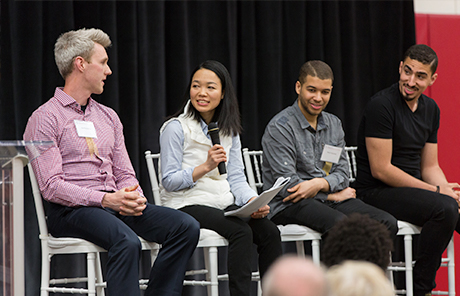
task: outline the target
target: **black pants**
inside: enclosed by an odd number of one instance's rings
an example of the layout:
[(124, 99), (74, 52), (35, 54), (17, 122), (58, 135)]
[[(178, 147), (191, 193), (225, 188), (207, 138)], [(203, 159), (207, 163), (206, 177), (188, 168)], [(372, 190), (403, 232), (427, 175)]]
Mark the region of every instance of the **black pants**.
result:
[[(209, 229), (217, 232), (229, 241), (227, 262), (228, 268), (230, 296), (243, 296), (250, 295), (252, 248), (254, 242), (257, 246), (257, 250), (259, 254), (259, 271), (262, 279), (268, 268), (282, 253), (280, 234), (276, 225), (266, 218), (260, 219), (248, 219), (244, 221), (238, 217), (224, 216), (224, 211), (216, 208), (200, 205), (193, 205), (184, 207), (180, 209), (193, 217), (201, 224), (201, 228)], [(231, 205), (227, 210), (234, 209)]]
[(317, 231), (324, 234), (328, 231), (340, 220), (353, 213), (367, 214), (371, 218), (384, 224), (389, 230), (390, 236), (394, 239), (398, 230), (396, 218), (389, 214), (375, 207), (369, 205), (358, 199), (353, 198), (340, 202), (321, 201), (313, 198), (308, 198), (291, 205), (277, 214), (271, 219), (274, 223), (283, 225), (290, 224), (295, 224), (304, 225)]
[(98, 245), (108, 250), (107, 273), (107, 295), (113, 296), (140, 295), (139, 284), (139, 259), (141, 251), (141, 246), (138, 235), (148, 241), (161, 243), (162, 247), (155, 261), (150, 273), (148, 287), (144, 295), (152, 295), (177, 296), (181, 295), (186, 267), (190, 257), (195, 249), (199, 236), (199, 225), (195, 219), (179, 211), (154, 205), (148, 204), (142, 216), (122, 216), (112, 210), (95, 207), (86, 207), (72, 208), (50, 203), (47, 222), (50, 233), (56, 237), (71, 237), (82, 238)]
[(415, 295), (422, 295), (430, 291), (435, 288), (435, 278), (437, 270), (440, 266), (442, 254), (446, 248), (452, 236), (455, 229), (459, 232), (460, 228), (458, 221), (459, 215), (457, 202), (449, 196), (421, 189), (404, 187), (399, 188), (385, 187), (380, 187), (375, 189), (358, 192), (360, 197), (367, 203), (384, 210), (395, 216), (398, 220), (402, 220), (423, 227), (419, 239), (418, 247), (415, 254), (414, 279), (414, 289)]

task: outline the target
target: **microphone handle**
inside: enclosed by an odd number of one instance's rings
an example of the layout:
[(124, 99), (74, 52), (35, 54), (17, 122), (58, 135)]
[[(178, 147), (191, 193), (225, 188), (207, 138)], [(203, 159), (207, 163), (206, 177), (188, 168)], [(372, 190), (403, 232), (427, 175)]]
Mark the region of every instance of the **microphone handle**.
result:
[(226, 167), (225, 162), (220, 162), (218, 165), (219, 174), (222, 175), (222, 174), (226, 174)]

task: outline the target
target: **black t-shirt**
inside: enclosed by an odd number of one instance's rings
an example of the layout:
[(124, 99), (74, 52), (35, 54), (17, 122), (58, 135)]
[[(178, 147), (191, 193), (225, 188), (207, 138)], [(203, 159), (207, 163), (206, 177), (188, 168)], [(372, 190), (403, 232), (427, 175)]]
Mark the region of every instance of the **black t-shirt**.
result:
[(372, 177), (369, 164), (365, 141), (365, 137), (373, 137), (393, 140), (393, 147), (391, 163), (405, 172), (421, 180), (420, 162), (421, 164), (421, 151), (427, 142), (432, 143), (437, 143), (437, 133), (439, 126), (440, 112), (439, 108), (434, 100), (422, 94), (418, 100), (418, 105), (416, 111), (412, 112), (399, 91), (399, 85), (397, 83), (374, 95), (366, 106), (363, 117), (358, 130), (358, 149), (357, 156), (358, 172), (355, 187), (358, 189), (369, 189), (383, 184), (382, 182)]

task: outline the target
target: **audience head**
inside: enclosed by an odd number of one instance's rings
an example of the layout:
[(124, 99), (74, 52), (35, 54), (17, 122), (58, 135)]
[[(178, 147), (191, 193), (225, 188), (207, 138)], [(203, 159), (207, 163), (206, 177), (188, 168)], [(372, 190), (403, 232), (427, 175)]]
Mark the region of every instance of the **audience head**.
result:
[(424, 44), (416, 44), (407, 49), (403, 57), (402, 61), (404, 62), (408, 58), (421, 62), (421, 63), (426, 65), (430, 65), (431, 72), (431, 76), (432, 75), (436, 72), (438, 63), (438, 58), (436, 53), (433, 49), (428, 46)]
[(80, 56), (81, 57), (88, 62), (91, 62), (91, 58), (94, 48), (96, 42), (106, 48), (110, 46), (111, 42), (110, 38), (106, 33), (99, 29), (93, 29), (95, 28), (87, 29), (83, 28), (75, 31), (70, 31), (62, 34), (56, 41), (54, 51), (56, 64), (62, 77), (66, 79), (68, 75), (72, 73), (74, 67), (73, 63), (76, 57)]
[[(217, 61), (211, 60), (207, 60), (196, 67), (192, 72), (189, 83), (184, 96), (184, 101), (180, 110), (173, 115), (173, 118), (183, 113), (190, 100), (193, 93), (194, 82), (194, 78), (197, 73), (202, 70), (213, 72), (217, 77), (221, 91), (221, 97), (220, 102), (213, 111), (213, 116), (209, 122), (217, 122), (221, 133), (227, 136), (235, 135), (241, 133), (242, 129), (239, 109), (236, 94), (229, 72), (224, 65)], [(198, 110), (191, 104), (189, 104), (187, 115), (197, 120), (204, 119)]]
[(359, 260), (372, 262), (385, 271), (390, 262), (390, 253), (394, 247), (388, 230), (384, 225), (377, 221), (372, 219), (368, 216), (355, 213), (337, 223), (329, 232), (325, 239), (321, 255), (323, 259), (323, 263), (329, 267), (341, 263), (346, 260)]
[(391, 284), (382, 269), (372, 263), (363, 261), (346, 261), (341, 264), (333, 266), (327, 271), (326, 275), (328, 283), (329, 296), (394, 296), (395, 294)]
[(320, 267), (314, 264), (310, 259), (289, 255), (285, 255), (277, 260), (268, 270), (263, 279), (262, 285), (263, 295), (266, 296), (327, 296), (327, 287), (324, 270)]
[(325, 80), (330, 79), (333, 84), (333, 82), (334, 78), (332, 70), (329, 65), (322, 61), (318, 60), (311, 60), (302, 65), (301, 70), (300, 68), (299, 74), (298, 81), (302, 84), (306, 82), (307, 78), (308, 75), (314, 77), (316, 77), (322, 80)]

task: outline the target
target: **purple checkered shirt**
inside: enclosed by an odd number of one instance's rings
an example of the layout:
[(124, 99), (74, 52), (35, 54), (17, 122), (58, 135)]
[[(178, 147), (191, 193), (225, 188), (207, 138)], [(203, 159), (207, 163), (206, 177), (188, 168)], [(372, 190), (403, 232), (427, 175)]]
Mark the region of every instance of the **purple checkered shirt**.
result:
[[(34, 171), (43, 197), (48, 201), (67, 206), (101, 206), (101, 202), (106, 191), (116, 191), (125, 187), (138, 184), (135, 174), (124, 143), (123, 127), (115, 111), (89, 98), (85, 113), (81, 110), (81, 106), (60, 88), (56, 88), (54, 96), (47, 102), (38, 108), (30, 117), (23, 136), (25, 141), (54, 141), (54, 146), (42, 150), (40, 156), (31, 162)], [(91, 121), (95, 126), (97, 137), (94, 141), (98, 149), (99, 155), (91, 155), (85, 138), (78, 136), (74, 120)], [(139, 186), (138, 191), (143, 195), (142, 191)]]

